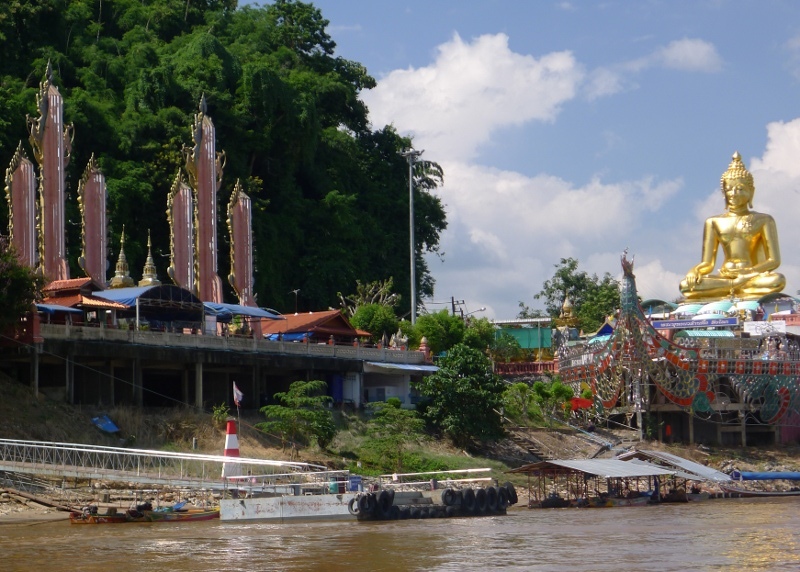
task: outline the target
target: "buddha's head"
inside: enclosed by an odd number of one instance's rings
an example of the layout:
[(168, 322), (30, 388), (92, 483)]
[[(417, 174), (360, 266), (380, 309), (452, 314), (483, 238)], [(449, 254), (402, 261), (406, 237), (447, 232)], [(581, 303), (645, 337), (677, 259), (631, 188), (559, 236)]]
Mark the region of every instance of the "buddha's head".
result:
[(731, 195), (736, 191), (746, 196), (748, 206), (752, 209), (752, 200), (755, 190), (753, 176), (746, 168), (742, 160), (740, 155), (737, 150), (734, 154), (728, 168), (723, 174), (721, 178), (721, 190), (726, 198), (726, 203), (730, 208), (732, 200), (736, 200)]

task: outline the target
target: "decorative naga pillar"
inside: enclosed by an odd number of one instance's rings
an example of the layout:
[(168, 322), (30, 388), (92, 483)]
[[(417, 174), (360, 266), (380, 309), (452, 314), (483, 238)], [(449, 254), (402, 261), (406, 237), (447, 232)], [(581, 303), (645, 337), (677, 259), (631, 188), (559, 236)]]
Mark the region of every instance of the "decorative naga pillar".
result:
[(69, 271), (66, 256), (65, 215), (65, 170), (70, 158), (73, 130), (72, 125), (64, 127), (63, 122), (63, 100), (57, 88), (52, 81), (52, 65), (48, 62), (45, 80), (40, 85), (40, 90), (37, 96), (38, 118), (27, 117), (31, 143), (40, 168), (39, 187), (39, 253), (40, 265), (39, 270), (48, 281), (69, 279)]
[(212, 120), (206, 115), (206, 100), (203, 94), (199, 106), (199, 112), (195, 116), (193, 131), (194, 148), (184, 148), (186, 167), (190, 182), (195, 192), (195, 219), (194, 223), (195, 237), (195, 293), (203, 301), (222, 303), (222, 288), (221, 281), (217, 273), (217, 193), (220, 188), (225, 159), (224, 153), (216, 153), (215, 130)]
[(9, 209), (9, 236), (18, 256), (20, 263), (34, 269), (38, 267), (38, 252), (36, 236), (36, 178), (33, 163), (27, 158), (20, 142), (7, 170), (5, 177), (5, 188)]
[(107, 250), (108, 246), (106, 204), (106, 181), (95, 160), (94, 154), (92, 154), (78, 186), (78, 199), (82, 220), (82, 230), (81, 234), (82, 252), (78, 260), (79, 265), (87, 275), (99, 283), (105, 285), (108, 267)]
[(228, 216), (227, 220), (230, 238), (230, 262), (231, 272), (228, 279), (238, 297), (240, 305), (253, 307), (257, 306), (253, 292), (252, 214), (251, 198), (243, 191), (239, 180), (237, 180), (228, 206)]
[[(238, 296), (239, 304), (243, 306), (258, 307), (253, 291), (254, 280), (253, 265), (252, 232), (252, 206), (251, 199), (243, 190), (239, 180), (237, 180), (228, 205), (228, 215), (227, 220), (230, 239), (230, 262), (231, 272), (228, 277), (229, 282)], [(250, 327), (256, 338), (261, 338), (262, 332), (260, 319), (251, 321)]]
[(178, 170), (169, 194), (167, 202), (167, 215), (170, 228), (170, 265), (167, 269), (167, 273), (174, 284), (191, 291), (195, 292), (194, 269), (194, 202), (191, 188), (186, 183), (180, 170)]

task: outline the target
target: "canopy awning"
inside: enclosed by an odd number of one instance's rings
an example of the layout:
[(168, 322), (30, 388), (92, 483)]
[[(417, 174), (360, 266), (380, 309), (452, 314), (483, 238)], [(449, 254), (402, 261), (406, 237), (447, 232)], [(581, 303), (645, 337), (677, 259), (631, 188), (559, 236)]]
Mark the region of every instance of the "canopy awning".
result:
[(726, 474), (701, 464), (663, 451), (645, 450), (637, 450), (621, 454), (616, 458), (625, 462), (635, 458), (667, 465), (679, 469), (683, 472), (695, 475), (701, 479), (712, 481), (731, 481), (730, 477)]
[(436, 372), (439, 368), (433, 365), (415, 364), (385, 363), (387, 362), (364, 362), (364, 373), (407, 373), (427, 374)]
[(706, 330), (700, 329), (698, 330), (692, 329), (690, 330), (682, 330), (675, 334), (675, 338), (687, 338), (685, 337), (698, 338), (719, 337), (732, 338), (736, 335), (730, 330)]
[(82, 310), (75, 308), (53, 304), (41, 304), (37, 303), (36, 305), (37, 311), (46, 314), (66, 313), (75, 314), (81, 314), (84, 312)]
[(723, 314), (729, 310), (734, 306), (734, 302), (727, 300), (722, 300), (703, 305), (697, 312), (697, 315), (716, 314)]
[(223, 303), (204, 302), (203, 304), (207, 314), (216, 316), (218, 322), (230, 322), (233, 316), (242, 316), (277, 320), (285, 318), (262, 308)]
[(522, 466), (507, 472), (512, 473), (538, 474), (555, 472), (564, 474), (573, 473), (579, 473), (604, 478), (631, 478), (651, 476), (673, 475), (674, 471), (658, 467), (639, 465), (616, 459), (589, 459), (587, 460), (558, 460), (542, 461)]

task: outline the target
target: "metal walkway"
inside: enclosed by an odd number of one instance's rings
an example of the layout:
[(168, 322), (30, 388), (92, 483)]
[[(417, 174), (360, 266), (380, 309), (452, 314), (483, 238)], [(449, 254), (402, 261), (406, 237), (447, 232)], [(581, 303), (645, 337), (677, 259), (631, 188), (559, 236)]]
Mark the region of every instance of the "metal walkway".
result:
[(179, 453), (161, 451), (84, 445), (82, 444), (0, 439), (0, 471), (27, 474), (58, 479), (99, 480), (143, 485), (205, 489), (222, 489), (227, 485), (222, 477), (224, 466), (228, 475), (246, 475), (260, 481), (314, 474), (316, 480), (328, 473), (327, 467), (302, 463), (237, 457)]

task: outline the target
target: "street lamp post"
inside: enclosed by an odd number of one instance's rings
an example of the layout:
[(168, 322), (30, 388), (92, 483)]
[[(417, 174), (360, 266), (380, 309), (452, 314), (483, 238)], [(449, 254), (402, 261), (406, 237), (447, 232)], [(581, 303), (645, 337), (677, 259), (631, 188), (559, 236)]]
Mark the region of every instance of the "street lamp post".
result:
[(409, 219), (410, 241), (410, 286), (411, 298), (410, 319), (412, 326), (416, 323), (416, 274), (414, 216), (413, 185), (413, 167), (416, 160), (425, 150), (410, 150), (400, 153), (400, 155), (407, 158), (409, 165)]

